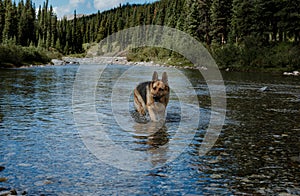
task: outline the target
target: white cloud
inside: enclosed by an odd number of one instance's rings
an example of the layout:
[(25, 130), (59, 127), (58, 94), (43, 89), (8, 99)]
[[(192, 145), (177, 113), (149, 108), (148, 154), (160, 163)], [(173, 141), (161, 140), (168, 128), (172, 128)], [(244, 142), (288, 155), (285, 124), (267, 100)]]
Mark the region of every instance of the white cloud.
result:
[(81, 4), (85, 3), (85, 0), (69, 0), (69, 5), (75, 7), (79, 6), (77, 5), (81, 3), (83, 3)]
[(84, 4), (85, 2), (85, 0), (69, 0), (69, 4), (67, 5), (62, 6), (58, 7), (55, 7), (53, 8), (55, 13), (57, 14), (58, 18), (64, 18), (62, 17), (67, 16), (72, 15), (74, 10), (78, 8), (79, 5), (80, 7), (80, 4)]
[(93, 8), (92, 7), (91, 2), (87, 2), (86, 8), (87, 7), (89, 9)]
[(102, 11), (100, 10), (104, 10), (116, 7), (120, 4), (123, 4), (127, 1), (125, 0), (94, 0), (94, 6), (96, 9)]
[(69, 6), (62, 6), (58, 7), (54, 7), (53, 10), (54, 8), (54, 14), (55, 12), (58, 18), (63, 18), (65, 16), (69, 15), (71, 12), (71, 7)]

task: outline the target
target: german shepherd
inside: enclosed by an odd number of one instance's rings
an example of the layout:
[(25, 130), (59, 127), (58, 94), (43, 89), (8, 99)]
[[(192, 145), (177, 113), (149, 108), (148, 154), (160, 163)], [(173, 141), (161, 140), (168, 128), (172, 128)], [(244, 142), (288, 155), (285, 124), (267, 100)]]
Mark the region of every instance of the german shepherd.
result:
[(157, 122), (161, 120), (165, 121), (165, 112), (167, 105), (169, 101), (169, 97), (170, 89), (168, 83), (168, 77), (166, 72), (165, 71), (162, 75), (162, 79), (160, 80), (158, 79), (158, 75), (156, 71), (155, 70), (152, 77), (152, 81), (149, 81), (141, 83), (135, 88), (134, 93), (134, 104), (137, 111), (140, 115), (145, 116), (148, 111), (151, 121)]

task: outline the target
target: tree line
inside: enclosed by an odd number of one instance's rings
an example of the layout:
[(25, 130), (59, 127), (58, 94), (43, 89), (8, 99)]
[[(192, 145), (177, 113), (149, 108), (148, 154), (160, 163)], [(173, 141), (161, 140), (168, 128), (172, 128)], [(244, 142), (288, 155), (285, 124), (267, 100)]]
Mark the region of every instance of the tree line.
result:
[(127, 4), (108, 11), (81, 18), (78, 20), (84, 35), (84, 43), (98, 41), (111, 34), (126, 28), (147, 24), (164, 25), (178, 29), (189, 33), (196, 38), (208, 45), (215, 43), (220, 45), (228, 43), (240, 43), (247, 37), (252, 36), (258, 38), (265, 43), (274, 42), (300, 42), (300, 0), (163, 0), (151, 4), (139, 5), (131, 5)]
[(48, 0), (44, 2), (43, 6), (39, 6), (36, 10), (35, 4), (30, 0), (25, 1), (21, 0), (17, 5), (15, 1), (9, 0), (0, 0), (0, 44), (11, 44), (23, 46), (28, 46), (45, 48), (48, 50), (57, 50), (64, 54), (77, 53), (83, 52), (82, 46), (83, 42), (82, 37), (82, 32), (79, 25), (77, 25), (76, 12), (74, 13), (75, 17), (72, 21), (68, 21), (67, 18), (63, 18), (62, 20), (58, 19), (51, 5), (49, 5)]
[[(111, 34), (127, 28), (142, 25), (164, 25), (184, 31), (204, 43), (221, 64), (244, 63), (250, 66), (253, 61), (260, 61), (256, 59), (258, 47), (263, 48), (268, 51), (272, 48), (276, 51), (281, 50), (284, 52), (298, 52), (300, 40), (300, 0), (162, 0), (152, 3), (147, 3), (142, 5), (130, 4), (121, 5), (108, 11), (100, 12), (91, 15), (78, 17), (75, 10), (74, 17), (71, 21), (65, 17), (61, 19), (57, 18), (52, 6), (48, 4), (48, 0), (41, 6), (37, 9), (31, 0), (21, 1), (17, 4), (11, 0), (0, 0), (0, 44), (11, 43), (23, 46), (30, 46), (46, 48), (48, 50), (56, 50), (63, 54), (83, 53), (83, 43), (89, 43), (98, 42)], [(233, 57), (245, 55), (246, 52), (249, 59), (239, 59), (236, 63)], [(282, 62), (283, 64), (300, 63), (300, 59), (299, 62)], [(231, 55), (232, 59), (228, 59)]]

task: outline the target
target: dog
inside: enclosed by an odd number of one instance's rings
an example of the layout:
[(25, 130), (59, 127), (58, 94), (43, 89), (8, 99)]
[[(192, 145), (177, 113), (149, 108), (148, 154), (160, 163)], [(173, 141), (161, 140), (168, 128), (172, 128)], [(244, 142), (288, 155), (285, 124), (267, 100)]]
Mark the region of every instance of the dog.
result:
[(169, 101), (170, 88), (168, 84), (168, 77), (166, 72), (165, 71), (162, 75), (162, 79), (160, 81), (158, 78), (158, 74), (155, 70), (152, 77), (152, 81), (149, 81), (141, 83), (134, 89), (134, 104), (137, 111), (140, 115), (145, 116), (148, 111), (151, 121), (156, 122), (163, 120), (164, 122), (165, 118), (165, 113), (167, 105)]

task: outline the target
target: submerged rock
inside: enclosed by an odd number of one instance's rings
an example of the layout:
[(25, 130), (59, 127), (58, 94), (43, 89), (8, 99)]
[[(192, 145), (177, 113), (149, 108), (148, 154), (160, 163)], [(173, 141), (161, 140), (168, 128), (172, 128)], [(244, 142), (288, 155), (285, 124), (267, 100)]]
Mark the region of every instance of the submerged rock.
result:
[(300, 72), (298, 71), (294, 71), (292, 72), (284, 72), (283, 75), (288, 76), (300, 76)]
[(293, 162), (297, 162), (300, 163), (300, 156), (293, 156), (295, 157), (290, 157), (290, 161), (291, 159)]
[(18, 195), (17, 191), (14, 189), (10, 190), (8, 190), (0, 191), (0, 196), (5, 196), (14, 195)]
[(259, 91), (262, 92), (270, 91), (270, 88), (267, 86), (260, 88)]

